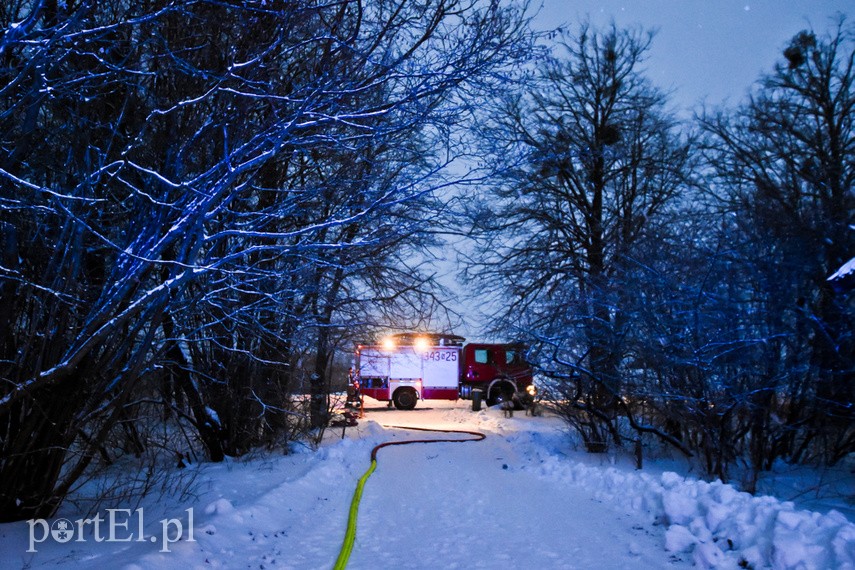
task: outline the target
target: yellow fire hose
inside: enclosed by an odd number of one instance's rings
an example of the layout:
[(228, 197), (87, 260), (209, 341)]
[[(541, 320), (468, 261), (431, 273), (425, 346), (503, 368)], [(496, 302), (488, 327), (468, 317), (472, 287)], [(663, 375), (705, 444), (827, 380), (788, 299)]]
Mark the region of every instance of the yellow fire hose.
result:
[(372, 449), (370, 466), (358, 481), (351, 503), (348, 521), (343, 544), (333, 570), (344, 570), (349, 560), (356, 537), (356, 526), (359, 506), (365, 484), (368, 479), (375, 470), (377, 465), (377, 454), (380, 449), (395, 445), (404, 445), (420, 443), (458, 443), (483, 440), (487, 437), (484, 433), (460, 430), (447, 430), (400, 426), (383, 426), (387, 428), (403, 429), (441, 433), (454, 433), (475, 436), (468, 439), (426, 439), (402, 441), (393, 441), (381, 443)]

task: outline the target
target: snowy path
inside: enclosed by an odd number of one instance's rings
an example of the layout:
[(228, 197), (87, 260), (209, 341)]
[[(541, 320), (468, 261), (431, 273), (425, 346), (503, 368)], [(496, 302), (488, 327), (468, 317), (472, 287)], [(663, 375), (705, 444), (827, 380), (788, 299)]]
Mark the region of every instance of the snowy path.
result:
[[(117, 530), (117, 541), (95, 541), (92, 530), (65, 544), (46, 538), (28, 554), (28, 523), (0, 524), (0, 567), (5, 568), (238, 569), (330, 569), (336, 561), (344, 537), (349, 507), (357, 480), (369, 466), (371, 449), (383, 441), (430, 438), (428, 433), (381, 427), (385, 425), (404, 425), (485, 432), (488, 438), (479, 442), (423, 444), (387, 447), (379, 452), (377, 470), (367, 482), (359, 512), (356, 540), (348, 568), (355, 570), (464, 568), (623, 569), (720, 568), (855, 569), (855, 526), (839, 513), (819, 514), (770, 497), (753, 497), (721, 483), (708, 483), (652, 467), (638, 472), (621, 457), (575, 452), (558, 418), (504, 417), (498, 409), (471, 413), (465, 402), (423, 404), (413, 412), (398, 412), (374, 403), (356, 429), (330, 430), (320, 450), (193, 466), (187, 470), (197, 474), (197, 494), (187, 499), (149, 497), (144, 501), (145, 523), (139, 530), (133, 518)], [(178, 518), (194, 532), (163, 551), (161, 518)], [(59, 515), (73, 521), (81, 517), (69, 501)]]
[(598, 502), (590, 491), (545, 480), (532, 469), (528, 458), (501, 436), (490, 433), (485, 441), (456, 444), (443, 443), (386, 448), (379, 453), (378, 466), (364, 493), (355, 547), (349, 568), (569, 568), (660, 568), (666, 566), (669, 558), (662, 548), (664, 530), (658, 532), (644, 518)]

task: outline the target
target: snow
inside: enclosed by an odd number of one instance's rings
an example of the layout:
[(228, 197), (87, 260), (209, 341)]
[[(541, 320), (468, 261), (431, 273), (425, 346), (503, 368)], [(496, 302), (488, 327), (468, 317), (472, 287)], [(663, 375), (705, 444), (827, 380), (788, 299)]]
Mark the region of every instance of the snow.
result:
[(205, 410), (208, 417), (212, 421), (213, 421), (216, 426), (221, 426), (221, 421), (216, 411), (212, 408), (208, 406), (205, 406)]
[(855, 258), (852, 258), (837, 270), (832, 276), (828, 278), (828, 281), (840, 280), (854, 273), (855, 273)]
[[(647, 460), (644, 471), (633, 470), (631, 459), (615, 454), (590, 455), (574, 449), (574, 441), (556, 417), (505, 416), (495, 408), (472, 413), (466, 402), (421, 402), (415, 411), (400, 412), (371, 401), (357, 428), (331, 429), (317, 452), (298, 447), (289, 455), (269, 455), (190, 467), (196, 477), (196, 492), (188, 498), (148, 497), (143, 502), (144, 528), (135, 527), (143, 513), (130, 512), (115, 536), (134, 538), (124, 542), (97, 540), (91, 523), (70, 542), (60, 543), (48, 538), (31, 546), (28, 522), (0, 524), (0, 557), (9, 567), (112, 568), (331, 568), (340, 551), (355, 483), (368, 467), (371, 448), (381, 442), (449, 436), (383, 426), (413, 426), (482, 431), (488, 438), (479, 442), (422, 444), (387, 447), (379, 452), (377, 469), (367, 482), (360, 506), (355, 544), (348, 568), (695, 568), (855, 569), (855, 525), (836, 509), (817, 513), (771, 496), (752, 496), (720, 481), (706, 482), (676, 471), (680, 463)], [(86, 517), (68, 502), (58, 516), (73, 521)]]

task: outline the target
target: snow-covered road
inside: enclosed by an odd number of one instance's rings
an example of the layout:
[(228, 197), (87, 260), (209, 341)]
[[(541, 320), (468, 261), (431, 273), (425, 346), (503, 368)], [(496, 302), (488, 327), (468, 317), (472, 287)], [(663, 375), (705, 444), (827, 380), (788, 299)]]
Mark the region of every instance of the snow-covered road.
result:
[(377, 470), (367, 484), (360, 513), (357, 540), (349, 569), (400, 568), (662, 568), (672, 562), (662, 548), (664, 529), (653, 527), (648, 517), (596, 499), (593, 493), (583, 487), (569, 488), (559, 481), (544, 479), (532, 465), (532, 458), (512, 440), (491, 432), (484, 441), (459, 444), (445, 443), (388, 448), (381, 451)]
[[(96, 540), (91, 525), (71, 542), (60, 543), (49, 537), (33, 545), (27, 523), (0, 525), (0, 559), (5, 567), (136, 568), (332, 568), (340, 551), (355, 483), (368, 467), (371, 448), (384, 441), (430, 438), (428, 433), (382, 427), (400, 425), (480, 431), (489, 436), (481, 442), (420, 444), (381, 449), (376, 472), (367, 482), (359, 511), (356, 540), (348, 569), (425, 568), (685, 568), (690, 566), (728, 568), (855, 568), (855, 526), (839, 513), (821, 514), (801, 510), (771, 497), (753, 497), (720, 483), (707, 483), (654, 468), (635, 472), (628, 460), (604, 454), (594, 456), (576, 451), (557, 417), (505, 417), (496, 409), (471, 412), (466, 403), (430, 402), (409, 413), (390, 410), (378, 403), (367, 406), (365, 418), (341, 438), (341, 430), (331, 430), (320, 450), (197, 466), (197, 495), (183, 500), (150, 498), (143, 502), (145, 522), (138, 528), (135, 510), (114, 535), (121, 541)], [(162, 520), (178, 518), (184, 526), (183, 538), (164, 549)], [(73, 522), (80, 517), (69, 503), (60, 515)]]

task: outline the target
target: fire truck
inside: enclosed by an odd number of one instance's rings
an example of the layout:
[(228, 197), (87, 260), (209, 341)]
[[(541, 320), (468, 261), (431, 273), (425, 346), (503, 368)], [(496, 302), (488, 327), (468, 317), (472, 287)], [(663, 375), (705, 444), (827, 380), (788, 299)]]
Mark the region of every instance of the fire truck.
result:
[(451, 400), (464, 399), (473, 401), (473, 409), (479, 409), (482, 399), (490, 406), (505, 402), (519, 402), (522, 396), (532, 390), (532, 370), (525, 360), (525, 346), (521, 344), (500, 344), (466, 343), (462, 336), (435, 333), (400, 333), (387, 336), (377, 343), (356, 346), (353, 368), (361, 393), (381, 401), (390, 401), (400, 410), (414, 409), (418, 400)]

